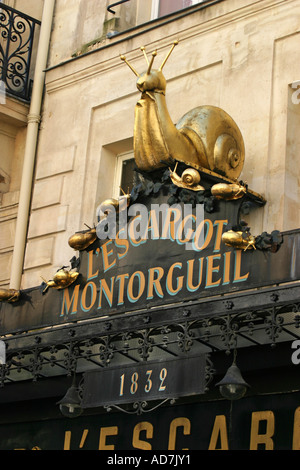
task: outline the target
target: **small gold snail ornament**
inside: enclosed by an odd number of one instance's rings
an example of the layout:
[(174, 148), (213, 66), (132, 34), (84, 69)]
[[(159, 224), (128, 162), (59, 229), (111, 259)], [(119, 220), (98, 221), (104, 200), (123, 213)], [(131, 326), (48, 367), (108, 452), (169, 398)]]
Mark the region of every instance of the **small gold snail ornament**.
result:
[(68, 287), (73, 283), (74, 283), (79, 275), (79, 273), (74, 271), (68, 271), (64, 268), (60, 268), (56, 273), (53, 278), (53, 280), (47, 281), (43, 280), (46, 284), (46, 286), (42, 293), (45, 293), (48, 289), (50, 287), (58, 290), (63, 289)]
[(69, 246), (75, 250), (81, 251), (86, 249), (87, 248), (96, 240), (97, 236), (96, 232), (96, 228), (91, 229), (90, 227), (89, 230), (84, 232), (78, 232), (71, 236), (68, 241)]
[(228, 246), (245, 251), (251, 248), (256, 249), (255, 244), (255, 239), (256, 238), (251, 235), (244, 232), (239, 231), (237, 232), (230, 230), (229, 230), (222, 235), (222, 242), (223, 242)]
[(117, 199), (115, 198), (110, 198), (103, 201), (98, 208), (97, 212), (101, 216), (107, 216), (111, 213), (116, 212), (114, 213), (118, 213), (124, 210), (129, 206), (130, 202), (130, 195), (129, 193), (125, 193), (122, 188), (120, 188), (123, 194), (123, 195), (118, 197)]
[(18, 291), (14, 289), (8, 289), (0, 288), (0, 301), (8, 302), (9, 303), (13, 303), (18, 301), (20, 297), (20, 291)]
[(170, 169), (170, 177), (172, 181), (176, 186), (194, 191), (198, 191), (206, 189), (205, 188), (199, 184), (201, 178), (199, 173), (196, 169), (190, 168), (184, 170), (180, 178), (176, 172), (178, 163), (177, 163), (173, 172)]
[(212, 195), (217, 199), (230, 200), (234, 200), (238, 199), (242, 197), (247, 193), (247, 189), (246, 186), (238, 183), (228, 184), (224, 183), (220, 183), (213, 186), (212, 185), (211, 191)]
[(111, 198), (104, 200), (100, 205), (99, 210), (100, 208), (100, 213), (106, 216), (110, 214), (111, 213), (120, 211), (119, 210), (119, 202), (117, 199), (113, 198)]

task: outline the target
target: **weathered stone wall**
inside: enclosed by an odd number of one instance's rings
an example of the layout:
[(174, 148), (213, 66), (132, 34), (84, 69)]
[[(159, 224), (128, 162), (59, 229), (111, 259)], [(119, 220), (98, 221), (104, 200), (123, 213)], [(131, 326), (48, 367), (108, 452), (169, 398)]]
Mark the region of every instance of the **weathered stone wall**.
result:
[[(0, 278), (0, 286), (5, 286), (9, 285), (11, 261), (13, 250), (15, 234), (16, 220), (18, 211), (19, 195), (23, 163), (24, 148), (26, 139), (27, 117), (29, 110), (29, 104), (8, 95), (4, 96), (0, 95), (0, 145), (1, 149), (0, 166)], [(43, 8), (44, 0), (4, 0), (3, 3), (36, 19), (41, 20)], [(32, 61), (32, 69), (31, 78), (33, 78), (34, 66), (39, 34), (39, 27), (37, 27), (33, 46)], [(20, 44), (16, 40), (16, 47)], [(5, 39), (2, 44), (5, 46)]]

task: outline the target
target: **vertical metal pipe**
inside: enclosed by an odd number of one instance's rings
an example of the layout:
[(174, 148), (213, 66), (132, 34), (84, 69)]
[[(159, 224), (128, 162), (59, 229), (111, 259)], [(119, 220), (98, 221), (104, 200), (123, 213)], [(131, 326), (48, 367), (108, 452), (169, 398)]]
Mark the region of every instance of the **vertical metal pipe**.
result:
[(51, 32), (55, 4), (55, 0), (44, 0), (44, 4), (36, 62), (31, 102), (28, 117), (28, 123), (22, 175), (20, 193), (18, 213), (16, 227), (16, 232), (11, 270), (10, 288), (20, 290), (23, 268), (28, 226), (31, 197), (33, 183), (34, 169), (41, 109), (45, 77)]

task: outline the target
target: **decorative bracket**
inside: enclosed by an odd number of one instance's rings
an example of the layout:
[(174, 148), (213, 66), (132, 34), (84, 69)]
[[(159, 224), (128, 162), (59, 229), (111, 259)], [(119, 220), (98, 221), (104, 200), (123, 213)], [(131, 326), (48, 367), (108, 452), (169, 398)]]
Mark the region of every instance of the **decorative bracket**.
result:
[(134, 415), (132, 414), (140, 415), (144, 413), (148, 413), (153, 411), (160, 407), (164, 404), (168, 402), (172, 405), (176, 402), (176, 399), (172, 399), (168, 398), (166, 399), (161, 401), (157, 404), (148, 409), (147, 410), (148, 403), (147, 401), (135, 402), (134, 402), (132, 406), (133, 410), (130, 411), (123, 408), (117, 405), (107, 405), (103, 407), (109, 412), (112, 411), (113, 408), (117, 409), (117, 410), (127, 414)]

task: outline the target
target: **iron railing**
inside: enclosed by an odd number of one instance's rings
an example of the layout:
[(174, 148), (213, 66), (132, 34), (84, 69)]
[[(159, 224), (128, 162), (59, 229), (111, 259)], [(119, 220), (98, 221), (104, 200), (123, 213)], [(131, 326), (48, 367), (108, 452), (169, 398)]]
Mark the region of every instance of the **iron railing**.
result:
[[(1, 338), (6, 343), (6, 364), (0, 364), (0, 389), (7, 384), (20, 381), (45, 379), (51, 377), (63, 375), (72, 376), (75, 372), (79, 374), (87, 371), (113, 367), (121, 363), (130, 365), (149, 361), (162, 360), (206, 354), (210, 357), (210, 366), (207, 370), (206, 384), (211, 381), (214, 368), (215, 354), (222, 353), (228, 355), (236, 349), (239, 355), (243, 349), (249, 351), (253, 348), (268, 348), (272, 351), (281, 345), (288, 344), (289, 348), (294, 340), (300, 341), (300, 319), (299, 284), (282, 288), (276, 287), (266, 290), (250, 291), (246, 293), (238, 293), (231, 297), (213, 298), (206, 304), (189, 303), (167, 309), (148, 310), (143, 313), (128, 315), (126, 323), (122, 316), (117, 315), (88, 322), (80, 322), (17, 334), (10, 334)], [(292, 354), (291, 348), (289, 361)]]
[(0, 13), (0, 79), (5, 88), (5, 92), (10, 95), (20, 98), (26, 101), (30, 101), (32, 82), (31, 65), (35, 31), (37, 26), (41, 24), (41, 22), (31, 17), (4, 4), (1, 4)]

